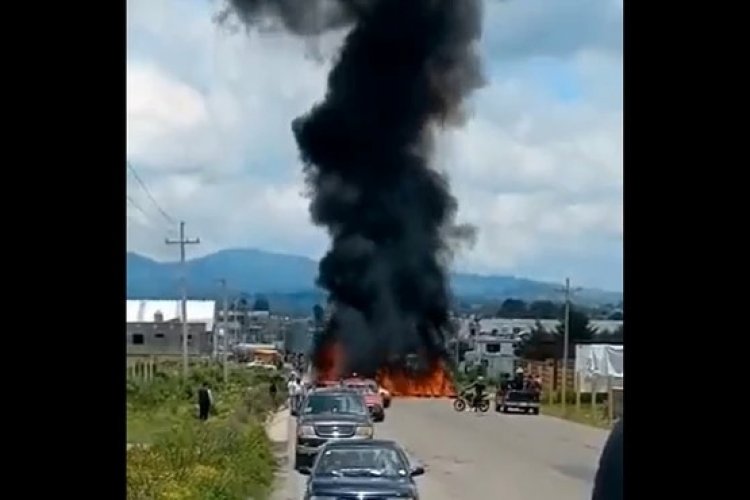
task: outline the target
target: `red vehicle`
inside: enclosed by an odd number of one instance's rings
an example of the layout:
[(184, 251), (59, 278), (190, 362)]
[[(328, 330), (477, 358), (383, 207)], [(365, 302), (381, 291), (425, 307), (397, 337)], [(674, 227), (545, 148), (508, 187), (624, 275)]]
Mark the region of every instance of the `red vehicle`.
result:
[(366, 404), (371, 415), (374, 421), (378, 422), (382, 422), (385, 417), (383, 396), (377, 390), (377, 385), (374, 381), (358, 378), (351, 378), (343, 380), (343, 385), (348, 388), (354, 389), (362, 393)]

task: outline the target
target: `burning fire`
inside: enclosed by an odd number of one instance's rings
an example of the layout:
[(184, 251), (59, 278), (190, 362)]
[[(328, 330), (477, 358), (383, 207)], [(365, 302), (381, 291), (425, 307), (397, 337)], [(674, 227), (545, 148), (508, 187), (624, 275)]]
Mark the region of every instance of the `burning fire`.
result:
[(449, 374), (441, 362), (437, 362), (429, 372), (420, 376), (416, 376), (402, 372), (404, 371), (385, 368), (380, 370), (375, 378), (379, 385), (387, 390), (394, 396), (431, 397), (451, 397), (456, 395), (454, 385)]
[(316, 372), (316, 379), (319, 381), (329, 381), (338, 380), (343, 374), (343, 363), (344, 355), (342, 346), (336, 342), (325, 346), (320, 352), (314, 361)]
[[(375, 378), (376, 382), (393, 396), (420, 397), (451, 397), (456, 395), (454, 385), (449, 373), (445, 368), (442, 362), (435, 362), (430, 371), (421, 375), (408, 374), (405, 370), (389, 368), (383, 368), (379, 370)], [(334, 343), (322, 348), (315, 362), (316, 376), (317, 381), (333, 381), (345, 376), (344, 369), (344, 352), (340, 344)]]

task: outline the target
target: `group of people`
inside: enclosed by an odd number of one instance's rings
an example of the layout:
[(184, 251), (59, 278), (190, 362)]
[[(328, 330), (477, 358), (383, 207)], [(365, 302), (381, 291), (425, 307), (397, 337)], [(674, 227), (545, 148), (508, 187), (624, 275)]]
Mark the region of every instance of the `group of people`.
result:
[[(198, 409), (198, 416), (200, 420), (205, 421), (207, 420), (214, 404), (214, 400), (212, 392), (207, 382), (205, 381), (197, 391)], [(302, 384), (298, 375), (293, 374), (288, 383), (288, 390), (290, 398), (290, 408), (298, 405), (306, 391), (304, 385)], [(272, 380), (269, 384), (269, 394), (274, 406), (277, 404), (277, 395), (278, 391), (276, 382)]]
[(309, 388), (307, 384), (303, 382), (297, 373), (293, 372), (290, 376), (289, 380), (287, 384), (287, 389), (289, 397), (289, 407), (291, 411), (298, 408), (304, 397), (307, 393)]
[[(519, 367), (515, 372), (515, 376), (511, 378), (509, 374), (503, 374), (497, 391), (497, 395), (501, 395), (508, 391), (513, 390), (534, 392), (541, 393), (542, 386), (541, 377), (537, 374), (533, 374), (527, 376), (523, 368)], [(478, 376), (474, 382), (464, 388), (461, 392), (469, 398), (475, 408), (478, 406), (485, 394), (487, 383), (483, 376)]]
[(523, 368), (520, 367), (516, 369), (515, 375), (512, 379), (508, 374), (502, 374), (499, 392), (505, 392), (509, 390), (536, 392), (541, 392), (542, 386), (541, 377), (537, 374), (526, 374)]

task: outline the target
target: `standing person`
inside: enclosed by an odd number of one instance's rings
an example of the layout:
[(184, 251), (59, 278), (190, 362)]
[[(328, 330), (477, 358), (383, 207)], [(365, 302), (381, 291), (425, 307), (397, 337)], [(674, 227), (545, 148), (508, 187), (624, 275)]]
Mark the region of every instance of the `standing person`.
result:
[(276, 382), (275, 380), (271, 380), (269, 388), (269, 394), (271, 398), (274, 409), (277, 405), (276, 401), (277, 391)]
[(294, 411), (297, 408), (301, 391), (301, 387), (299, 383), (299, 379), (296, 375), (288, 382), (287, 386), (289, 398), (289, 404), (290, 410)]
[(213, 404), (213, 397), (210, 389), (208, 386), (207, 382), (204, 382), (198, 392), (199, 416), (200, 420), (205, 421), (208, 419), (209, 414), (211, 407)]

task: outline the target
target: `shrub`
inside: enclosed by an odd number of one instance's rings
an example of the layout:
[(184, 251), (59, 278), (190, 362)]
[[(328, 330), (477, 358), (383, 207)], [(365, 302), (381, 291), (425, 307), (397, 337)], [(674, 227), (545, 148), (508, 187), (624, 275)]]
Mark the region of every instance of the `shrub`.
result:
[(177, 428), (161, 436), (158, 441), (148, 448), (135, 447), (128, 451), (127, 470), (128, 499), (238, 499), (262, 495), (269, 489), (272, 483), (275, 463), (268, 439), (262, 426), (258, 424), (237, 426), (225, 421), (212, 425), (202, 425), (194, 423)]
[[(160, 364), (152, 381), (146, 382), (128, 381), (127, 390), (129, 422), (145, 423), (155, 413), (168, 416), (158, 421), (164, 427), (149, 434), (152, 444), (148, 447), (134, 446), (127, 452), (127, 495), (128, 499), (225, 500), (263, 497), (272, 484), (275, 461), (264, 427), (265, 418), (274, 409), (268, 391), (268, 383), (276, 378), (280, 400), (285, 388), (278, 375), (259, 370), (230, 370), (228, 383), (223, 382), (222, 366), (197, 364), (192, 367), (188, 381), (182, 380), (180, 374), (181, 364)], [(214, 417), (206, 422), (197, 421), (195, 409), (195, 391), (205, 381), (215, 394)]]

